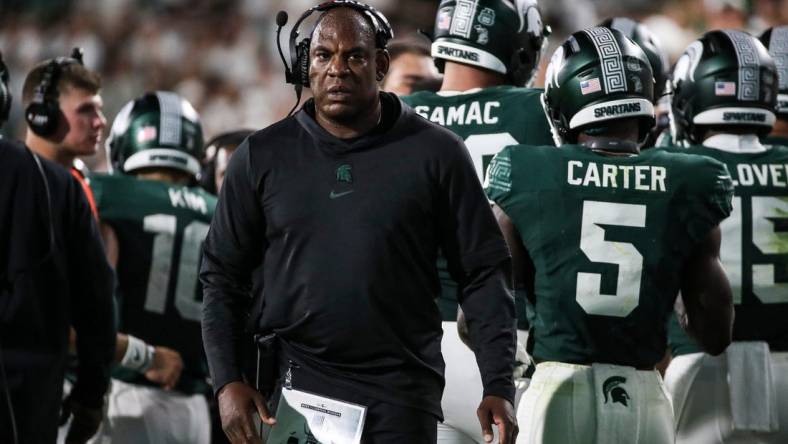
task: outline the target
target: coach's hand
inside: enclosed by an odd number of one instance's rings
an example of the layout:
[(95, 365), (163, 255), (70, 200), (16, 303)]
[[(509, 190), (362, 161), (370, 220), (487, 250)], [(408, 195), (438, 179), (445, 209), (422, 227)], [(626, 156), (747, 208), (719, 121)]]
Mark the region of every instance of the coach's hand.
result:
[(496, 396), (485, 396), (477, 409), (477, 415), (481, 426), (484, 439), (486, 443), (491, 443), (494, 437), (492, 429), (492, 424), (496, 424), (498, 428), (499, 440), (499, 444), (514, 444), (518, 433), (518, 427), (516, 421), (512, 404), (506, 399)]
[(276, 424), (276, 420), (268, 411), (265, 398), (256, 390), (245, 383), (236, 381), (229, 383), (220, 389), (218, 393), (218, 401), (222, 427), (229, 440), (234, 444), (258, 444), (263, 442), (256, 433), (256, 429), (253, 419), (253, 414), (255, 410), (263, 423), (272, 426)]
[(176, 351), (165, 347), (155, 346), (153, 363), (150, 369), (147, 370), (144, 375), (149, 380), (160, 385), (164, 390), (171, 390), (177, 385), (183, 368), (183, 363), (180, 354)]

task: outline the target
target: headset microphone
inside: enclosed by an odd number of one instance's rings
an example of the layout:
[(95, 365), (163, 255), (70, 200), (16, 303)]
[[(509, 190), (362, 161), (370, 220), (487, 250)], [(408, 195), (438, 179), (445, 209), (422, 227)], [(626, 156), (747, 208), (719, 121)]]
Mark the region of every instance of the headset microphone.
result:
[(276, 14), (277, 34), (277, 48), (281, 59), (285, 68), (285, 78), (286, 82), (295, 84), (295, 88), (297, 99), (296, 103), (287, 115), (290, 116), (296, 109), (300, 103), (303, 85), (295, 81), (295, 76), (287, 63), (282, 50), (280, 42), (280, 36), (282, 28), (287, 24), (288, 18), (287, 11), (281, 10)]
[(77, 61), (80, 65), (84, 65), (84, 50), (80, 47), (74, 47), (72, 51), (70, 58), (71, 58)]
[(287, 23), (288, 19), (288, 15), (286, 11), (281, 10), (277, 13), (276, 17), (277, 31), (277, 48), (281, 59), (285, 67), (285, 72), (286, 82), (291, 83), (292, 81), (292, 73), (287, 63), (282, 50), (280, 42), (280, 34), (282, 29)]

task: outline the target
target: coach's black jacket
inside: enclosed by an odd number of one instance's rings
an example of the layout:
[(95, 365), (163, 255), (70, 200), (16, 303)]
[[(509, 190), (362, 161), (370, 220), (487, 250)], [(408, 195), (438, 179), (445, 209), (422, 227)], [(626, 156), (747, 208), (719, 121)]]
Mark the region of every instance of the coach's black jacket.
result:
[[(73, 397), (86, 406), (99, 407), (108, 385), (115, 344), (115, 325), (112, 300), (113, 274), (107, 261), (97, 227), (81, 187), (66, 169), (42, 158), (40, 171), (31, 153), (19, 143), (0, 140), (0, 350), (22, 443), (55, 442), (70, 326), (76, 330), (79, 363)], [(4, 400), (0, 405), (0, 442), (11, 442), (9, 413), (6, 406), (4, 388), (0, 388)], [(52, 199), (48, 205), (44, 176)]]
[(265, 304), (258, 327), (261, 332), (275, 331), (282, 340), (283, 351), (298, 363), (329, 379), (323, 395), (342, 397), (351, 392), (386, 402), (425, 410), (439, 416), (444, 364), (441, 354), (441, 319), (435, 300), (439, 292), (436, 258), (439, 247), (444, 252), (457, 281), (465, 285), (461, 303), (467, 317), (486, 393), (513, 400), (512, 364), (514, 360), (515, 332), (514, 304), (508, 281), (510, 262), (507, 248), (462, 141), (450, 132), (420, 117), (393, 95), (382, 92), (383, 112), (381, 123), (369, 134), (349, 141), (334, 138), (314, 121), (314, 102), (308, 101), (300, 112), (252, 135), (240, 146), (232, 158), (204, 250), (201, 277), (204, 287), (203, 337), (215, 390), (232, 381), (241, 380), (237, 350), (247, 312), (250, 272), (263, 261)]

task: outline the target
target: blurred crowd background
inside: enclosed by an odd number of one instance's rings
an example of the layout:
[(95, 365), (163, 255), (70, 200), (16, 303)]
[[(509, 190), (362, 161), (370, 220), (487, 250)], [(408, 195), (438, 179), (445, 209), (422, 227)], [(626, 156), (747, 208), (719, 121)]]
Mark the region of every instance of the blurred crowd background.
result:
[[(283, 32), (283, 45), (293, 23), (303, 12), (319, 0), (0, 0), (0, 50), (11, 72), (15, 103), (10, 122), (5, 129), (7, 136), (24, 138), (24, 128), (20, 96), (25, 74), (36, 64), (44, 59), (69, 54), (73, 46), (84, 47), (86, 65), (102, 74), (105, 111), (110, 124), (122, 104), (148, 90), (164, 89), (177, 91), (194, 104), (202, 118), (206, 139), (221, 132), (243, 127), (262, 128), (283, 117), (294, 103), (292, 88), (284, 82), (283, 68), (276, 49), (275, 14), (282, 8), (289, 13), (290, 19)], [(598, 23), (607, 17), (626, 16), (642, 21), (657, 34), (671, 61), (675, 61), (687, 45), (706, 30), (724, 28), (742, 29), (758, 34), (769, 26), (788, 23), (788, 0), (541, 0), (540, 5), (553, 31), (544, 63), (548, 61), (553, 48), (572, 32)], [(430, 43), (417, 30), (431, 31), (439, 0), (367, 0), (390, 19), (397, 37)], [(97, 169), (102, 169), (100, 157), (91, 162)], [(534, 86), (541, 86), (541, 75)]]

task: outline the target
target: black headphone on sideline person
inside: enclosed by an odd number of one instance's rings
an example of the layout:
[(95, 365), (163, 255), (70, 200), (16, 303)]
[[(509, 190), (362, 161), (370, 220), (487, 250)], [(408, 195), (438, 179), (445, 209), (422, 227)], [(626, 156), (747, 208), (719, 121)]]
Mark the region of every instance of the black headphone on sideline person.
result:
[(12, 97), (8, 88), (9, 76), (8, 70), (2, 59), (2, 53), (0, 53), (0, 126), (5, 123), (8, 119), (12, 102)]
[(276, 16), (277, 32), (277, 45), (279, 53), (285, 67), (285, 81), (295, 85), (297, 100), (296, 104), (288, 115), (292, 114), (300, 102), (302, 87), (309, 87), (309, 55), (311, 40), (311, 35), (298, 42), (299, 28), (303, 21), (316, 11), (324, 12), (339, 7), (349, 7), (368, 17), (374, 28), (376, 48), (385, 49), (388, 42), (395, 35), (387, 18), (373, 7), (354, 0), (332, 0), (320, 4), (305, 11), (297, 21), (290, 32), (289, 42), (290, 64), (289, 68), (282, 51), (279, 37), (282, 27), (286, 25), (289, 15), (284, 11), (279, 11)]
[(51, 60), (46, 66), (41, 81), (35, 88), (31, 102), (25, 110), (25, 119), (30, 129), (37, 135), (45, 138), (54, 134), (57, 129), (59, 118), (61, 111), (59, 106), (57, 85), (63, 68), (72, 64), (84, 65), (82, 48), (75, 47), (69, 57), (58, 57)]

